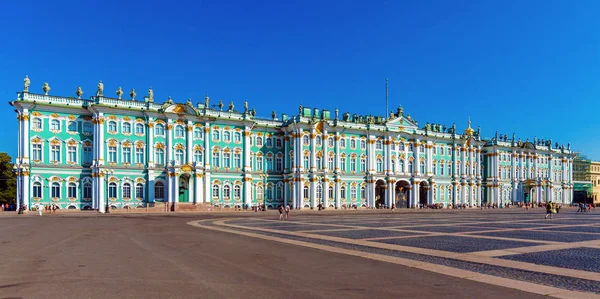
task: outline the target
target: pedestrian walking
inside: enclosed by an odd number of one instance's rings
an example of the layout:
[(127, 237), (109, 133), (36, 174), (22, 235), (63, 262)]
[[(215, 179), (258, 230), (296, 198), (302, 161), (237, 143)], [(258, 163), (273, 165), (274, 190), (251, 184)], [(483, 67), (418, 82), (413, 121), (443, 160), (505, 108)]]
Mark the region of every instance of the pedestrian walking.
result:
[(290, 216), (290, 206), (288, 205), (286, 205), (284, 211), (285, 214), (284, 215), (285, 220), (289, 220)]
[(36, 207), (36, 208), (38, 212), (39, 216), (42, 216), (43, 212), (43, 205), (39, 204)]
[(280, 205), (278, 209), (279, 211), (279, 220), (283, 220), (284, 218), (284, 209), (282, 205)]
[(545, 220), (546, 218), (547, 220), (550, 215), (551, 220), (552, 218), (552, 203), (550, 202), (546, 204), (546, 213), (547, 211), (545, 218)]
[(391, 208), (391, 212), (393, 213), (395, 209), (395, 205), (396, 204), (392, 203)]

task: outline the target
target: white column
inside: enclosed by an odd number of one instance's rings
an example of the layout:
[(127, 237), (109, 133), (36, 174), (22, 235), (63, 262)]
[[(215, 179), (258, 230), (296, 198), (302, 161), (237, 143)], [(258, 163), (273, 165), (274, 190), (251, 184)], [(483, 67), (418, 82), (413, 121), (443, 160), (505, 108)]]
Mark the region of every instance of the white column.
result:
[(420, 203), (420, 193), (419, 186), (420, 186), (418, 181), (413, 181), (413, 186), (412, 190), (413, 192), (413, 196), (411, 196), (412, 202), (411, 207), (417, 207)]
[[(328, 139), (329, 137), (327, 133), (327, 130), (324, 129), (322, 135), (322, 144), (323, 152), (322, 163), (323, 163), (322, 167), (326, 173), (327, 172), (333, 171), (333, 169), (328, 169), (328, 162), (329, 158), (328, 153)], [(325, 196), (326, 201), (328, 196)]]
[(100, 173), (98, 179), (98, 196), (98, 209), (100, 213), (105, 213), (105, 205), (106, 207), (105, 200), (105, 192), (106, 188), (105, 183), (105, 175)]
[(336, 175), (335, 184), (335, 200), (336, 204), (335, 205), (338, 210), (341, 206), (341, 180), (339, 177), (339, 175)]
[(173, 177), (171, 173), (167, 173), (167, 184), (166, 197), (167, 195), (166, 201), (170, 203), (174, 202), (173, 198), (174, 194), (174, 189), (175, 189)]
[[(192, 155), (193, 149), (192, 145), (193, 135), (192, 137), (193, 126), (192, 121), (188, 121), (186, 129), (187, 129), (186, 140), (186, 152), (187, 150), (186, 159), (187, 163), (190, 164), (193, 162), (193, 153)], [(189, 196), (190, 200), (193, 196)]]
[[(147, 134), (148, 138), (147, 145), (147, 155), (148, 167), (153, 167), (155, 166), (154, 155), (154, 127), (155, 123), (153, 122), (153, 118), (148, 118), (147, 129)], [(153, 202), (154, 200), (150, 201)]]
[[(18, 113), (17, 116), (18, 131), (17, 152), (16, 163), (19, 163), (23, 156), (23, 147), (25, 142), (23, 136), (23, 118), (22, 114)], [(18, 199), (20, 192), (18, 188), (17, 189), (17, 199)], [(17, 200), (17, 204), (19, 208), (20, 206), (20, 200)], [(20, 184), (17, 180), (17, 187)]]
[(394, 192), (393, 183), (391, 179), (387, 184), (386, 197), (385, 205), (389, 208), (390, 208), (392, 203), (392, 199), (394, 198)]
[(432, 146), (433, 148), (433, 145), (431, 141), (428, 141), (426, 147), (426, 171), (428, 176), (431, 176), (433, 171), (432, 170), (433, 151)]
[(173, 186), (174, 186), (172, 194), (172, 201), (173, 203), (178, 202), (179, 198), (179, 181), (178, 177), (176, 173), (173, 173), (171, 178), (173, 182)]
[(289, 201), (290, 190), (288, 189), (290, 188), (288, 179), (285, 177), (284, 176), (283, 183), (283, 189), (284, 195), (283, 193), (284, 202), (284, 206), (288, 205)]
[[(204, 189), (204, 202), (206, 203), (210, 203), (212, 199), (211, 196), (212, 185), (210, 179), (210, 172), (206, 172), (204, 176), (204, 184), (205, 188)], [(251, 188), (246, 188), (246, 180), (244, 183), (244, 191), (248, 196), (244, 198), (250, 198), (250, 193), (249, 189)]]
[[(310, 138), (310, 164), (309, 166), (311, 171), (315, 172), (317, 168), (316, 165), (316, 152), (317, 150), (316, 145), (316, 141), (315, 139), (316, 135), (314, 125), (311, 129)], [(311, 182), (311, 191), (313, 186)], [(312, 203), (313, 199), (311, 199)]]
[[(105, 120), (102, 112), (99, 112), (97, 120), (98, 126), (97, 131), (98, 129), (98, 136), (99, 136), (97, 144), (98, 148), (98, 165), (100, 166), (104, 165), (105, 159), (104, 148), (105, 150), (104, 129), (104, 124)], [(103, 183), (102, 181), (101, 185), (101, 187)]]
[(476, 190), (476, 194), (477, 206), (479, 206), (480, 207), (482, 203), (481, 186), (481, 184), (477, 184)]
[(154, 203), (155, 201), (154, 186), (155, 188), (155, 174), (153, 170), (148, 170), (147, 192), (147, 202), (150, 203)]
[[(335, 165), (334, 164), (335, 170), (336, 172), (340, 172), (341, 167), (340, 166), (340, 137), (341, 139), (339, 132), (335, 132), (335, 157), (334, 161)], [(337, 196), (336, 199), (337, 202), (339, 202), (339, 196)], [(336, 187), (338, 184), (339, 183), (336, 183)], [(338, 205), (335, 206), (338, 207)]]
[(166, 153), (167, 158), (165, 159), (167, 160), (165, 164), (170, 165), (170, 164), (173, 159), (173, 133), (172, 135), (173, 124), (171, 119), (166, 120), (168, 121), (166, 125), (166, 129), (165, 133), (167, 134), (166, 138), (167, 140)]
[[(252, 178), (250, 177), (245, 177), (244, 182), (243, 193), (244, 191), (244, 203), (245, 207), (250, 207), (250, 206), (252, 202), (252, 185), (251, 187), (252, 182)], [(206, 187), (206, 193), (204, 194), (208, 194), (209, 190), (213, 187), (212, 186), (207, 184)], [(209, 202), (210, 198), (206, 196), (205, 198), (205, 202)]]
[[(204, 164), (205, 170), (210, 170), (210, 165), (212, 157), (212, 151), (210, 148), (210, 138), (211, 140), (210, 123), (205, 121), (204, 128)], [(244, 132), (244, 152), (249, 151), (249, 144), (246, 139), (246, 132)], [(205, 182), (206, 190), (211, 189), (211, 184)], [(210, 197), (205, 195), (205, 202), (210, 202)], [(245, 157), (244, 163), (249, 163), (249, 157)]]
[(328, 208), (329, 206), (329, 186), (328, 181), (325, 177), (325, 182), (323, 182), (323, 194), (322, 192), (323, 199), (323, 203), (324, 207)]
[(310, 178), (310, 186), (309, 184), (310, 192), (310, 202), (311, 208), (315, 208), (317, 204), (316, 201), (316, 181), (313, 177), (311, 180)]
[(204, 202), (202, 194), (203, 194), (203, 188), (204, 190), (203, 181), (203, 177), (204, 175), (200, 173), (196, 173), (195, 175), (194, 173), (194, 203), (198, 204)]
[[(29, 126), (30, 116), (27, 109), (23, 109), (23, 117), (22, 115), (23, 123), (23, 146), (22, 163), (29, 163), (30, 157), (30, 152), (29, 148), (30, 142), (30, 133)], [(27, 206), (29, 206), (28, 202), (29, 200), (28, 196), (24, 198), (26, 198)], [(29, 183), (24, 184), (27, 186), (28, 184)]]
[(30, 178), (29, 171), (24, 171), (23, 174), (22, 178), (23, 180), (22, 184), (23, 192), (23, 200), (24, 206), (25, 204), (29, 210), (30, 206), (30, 198), (29, 194), (30, 190)]
[(413, 167), (413, 173), (416, 175), (422, 175), (419, 173), (420, 169), (420, 145), (420, 141), (417, 139), (415, 139), (413, 149), (414, 156)]

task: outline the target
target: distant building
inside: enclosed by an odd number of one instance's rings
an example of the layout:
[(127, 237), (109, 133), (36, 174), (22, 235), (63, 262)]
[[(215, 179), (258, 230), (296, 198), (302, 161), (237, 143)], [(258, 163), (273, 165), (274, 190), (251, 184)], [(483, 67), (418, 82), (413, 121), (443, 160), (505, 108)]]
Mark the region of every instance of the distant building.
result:
[(151, 88), (141, 102), (132, 89), (129, 100), (122, 98), (123, 92), (120, 87), (116, 97), (105, 96), (103, 83), (99, 83), (96, 95), (86, 99), (81, 98), (83, 91), (77, 88), (77, 98), (49, 95), (50, 85), (44, 84), (44, 94), (29, 93), (29, 81), (27, 77), (25, 87), (10, 104), (16, 108), (19, 130), (17, 162), (19, 203), (30, 206), (34, 203), (56, 204), (63, 208), (104, 210), (107, 205), (117, 208), (140, 207), (160, 202), (250, 207), (262, 204), (272, 207), (287, 203), (296, 208), (314, 208), (320, 205), (331, 208), (356, 207), (416, 207), (436, 204), (441, 206), (495, 204), (502, 206), (510, 202), (540, 202), (549, 201), (569, 203), (573, 200), (573, 154), (570, 147), (535, 138), (531, 141), (496, 133), (493, 138), (485, 139), (469, 125), (461, 134), (455, 127), (428, 123), (421, 126), (400, 108), (384, 117), (333, 112), (300, 106), (297, 114), (292, 116), (272, 114), (271, 118), (260, 118), (245, 102), (243, 110), (234, 110), (234, 103), (211, 105), (208, 95), (202, 103), (176, 103), (170, 98), (162, 103), (156, 102)]
[(590, 178), (593, 186), (592, 195), (592, 199), (594, 204), (596, 205), (600, 205), (600, 161), (592, 161), (590, 165)]

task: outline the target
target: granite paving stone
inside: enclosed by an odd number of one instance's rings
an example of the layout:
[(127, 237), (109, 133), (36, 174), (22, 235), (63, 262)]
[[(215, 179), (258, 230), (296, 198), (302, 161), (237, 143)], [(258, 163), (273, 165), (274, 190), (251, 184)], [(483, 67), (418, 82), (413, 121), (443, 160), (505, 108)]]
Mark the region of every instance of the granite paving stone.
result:
[(378, 238), (381, 237), (396, 237), (407, 236), (420, 235), (417, 233), (404, 232), (384, 230), (366, 229), (362, 229), (360, 230), (337, 231), (325, 232), (317, 232), (314, 234), (323, 235), (337, 237), (353, 239)]
[(424, 226), (420, 227), (402, 227), (402, 229), (419, 231), (430, 232), (455, 233), (472, 232), (488, 230), (492, 230), (495, 228), (479, 227), (454, 226)]
[(515, 255), (501, 256), (502, 259), (512, 260), (526, 262), (543, 265), (580, 270), (595, 272), (600, 272), (600, 249), (594, 248), (578, 247), (580, 248), (574, 248), (522, 254)]
[(536, 243), (516, 241), (512, 241), (489, 239), (483, 239), (458, 236), (429, 236), (427, 237), (420, 237), (400, 239), (392, 239), (378, 240), (374, 242), (377, 242), (416, 247), (439, 250), (462, 253), (471, 252), (492, 250), (539, 245), (541, 243)]
[(492, 232), (476, 234), (474, 235), (483, 235), (495, 237), (512, 238), (522, 239), (539, 240), (547, 241), (564, 242), (573, 242), (586, 241), (600, 239), (600, 235), (587, 234), (569, 233), (561, 233), (542, 231), (504, 231), (502, 232)]

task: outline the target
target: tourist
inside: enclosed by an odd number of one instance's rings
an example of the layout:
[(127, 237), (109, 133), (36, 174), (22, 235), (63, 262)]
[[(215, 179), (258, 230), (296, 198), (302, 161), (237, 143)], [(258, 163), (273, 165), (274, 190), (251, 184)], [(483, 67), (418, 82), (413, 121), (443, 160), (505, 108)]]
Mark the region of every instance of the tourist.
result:
[(284, 216), (285, 220), (289, 220), (290, 214), (290, 207), (291, 206), (287, 205), (285, 207), (285, 214)]
[(278, 209), (279, 213), (279, 220), (283, 220), (284, 218), (284, 209), (282, 205), (280, 205)]
[(549, 215), (552, 220), (552, 203), (550, 202), (546, 204), (546, 209), (547, 213), (546, 214), (545, 219), (549, 219), (548, 218)]
[(396, 204), (392, 203), (391, 208), (391, 212), (393, 213), (395, 209), (395, 205)]

